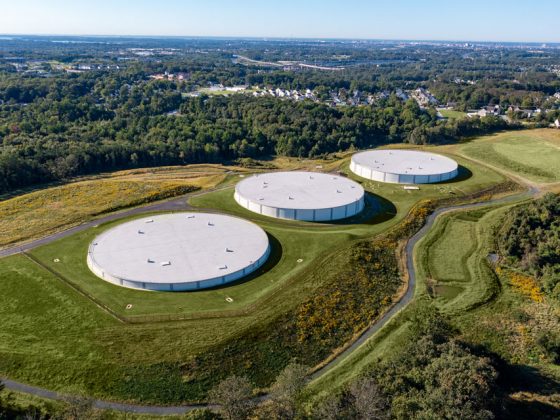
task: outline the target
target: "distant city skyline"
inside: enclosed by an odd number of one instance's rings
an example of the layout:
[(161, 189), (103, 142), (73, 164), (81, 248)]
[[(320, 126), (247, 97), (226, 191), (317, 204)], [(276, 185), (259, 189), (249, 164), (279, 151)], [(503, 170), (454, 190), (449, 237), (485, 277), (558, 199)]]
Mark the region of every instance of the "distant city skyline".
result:
[(356, 0), (337, 1), (331, 0), (294, 0), (272, 1), (244, 0), (211, 0), (202, 2), (193, 0), (168, 0), (164, 2), (149, 0), (98, 0), (94, 2), (81, 0), (28, 0), (24, 2), (8, 2), (2, 6), (0, 17), (0, 34), (55, 35), (172, 36), (283, 38), (316, 38), (459, 41), (522, 42), (560, 42), (560, 33), (557, 14), (557, 1), (543, 0), (534, 4), (518, 0), (512, 0), (504, 4), (476, 0), (456, 6), (449, 1), (433, 0), (396, 0), (392, 2)]

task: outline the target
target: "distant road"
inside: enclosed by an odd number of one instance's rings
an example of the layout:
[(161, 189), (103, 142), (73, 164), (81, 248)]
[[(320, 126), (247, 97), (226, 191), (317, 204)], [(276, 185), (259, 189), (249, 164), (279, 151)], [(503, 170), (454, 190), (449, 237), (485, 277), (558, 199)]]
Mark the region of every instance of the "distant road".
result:
[(298, 66), (303, 68), (307, 68), (319, 70), (330, 71), (339, 71), (344, 70), (344, 67), (333, 67), (316, 65), (308, 64), (296, 61), (288, 63), (289, 62), (283, 63), (271, 62), (255, 60), (241, 55), (234, 55), (234, 58), (239, 59), (237, 60), (245, 61), (249, 63), (257, 65), (278, 67), (293, 66)]

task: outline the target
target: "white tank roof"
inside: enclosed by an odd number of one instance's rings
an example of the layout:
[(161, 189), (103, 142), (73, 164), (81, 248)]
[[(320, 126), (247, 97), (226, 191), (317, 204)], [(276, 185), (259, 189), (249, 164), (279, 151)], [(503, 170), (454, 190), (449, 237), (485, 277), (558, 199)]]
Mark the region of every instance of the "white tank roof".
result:
[(433, 175), (449, 173), (457, 170), (458, 164), (454, 160), (444, 156), (427, 152), (408, 150), (373, 150), (355, 154), (351, 160), (356, 164), (380, 172), (395, 174), (414, 175)]
[(124, 223), (103, 233), (95, 239), (90, 247), (90, 256), (98, 269), (117, 278), (138, 282), (169, 284), (194, 282), (217, 278), (237, 272), (255, 263), (268, 252), (269, 244), (267, 235), (259, 226), (239, 218), (217, 214), (199, 213), (175, 213), (147, 217)]
[(238, 183), (235, 190), (241, 197), (258, 204), (270, 207), (289, 209), (321, 209), (332, 208), (347, 205), (361, 199), (365, 193), (361, 185), (349, 179), (340, 176), (313, 172), (298, 172), (278, 172), (255, 175)]

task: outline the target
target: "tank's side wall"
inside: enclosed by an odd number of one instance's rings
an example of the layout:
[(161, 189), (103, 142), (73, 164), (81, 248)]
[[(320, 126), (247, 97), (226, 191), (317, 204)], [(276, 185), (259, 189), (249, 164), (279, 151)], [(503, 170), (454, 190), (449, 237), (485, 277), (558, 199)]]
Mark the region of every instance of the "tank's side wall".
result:
[(158, 283), (142, 282), (118, 278), (103, 271), (96, 263), (90, 252), (88, 252), (87, 260), (87, 264), (90, 269), (95, 275), (104, 280), (113, 284), (129, 288), (150, 291), (187, 291), (192, 290), (205, 289), (233, 282), (252, 273), (261, 267), (267, 260), (271, 252), (270, 243), (265, 252), (260, 258), (243, 269), (227, 275), (210, 279), (195, 282), (177, 283)]
[(368, 168), (358, 164), (352, 161), (350, 167), (351, 171), (360, 176), (367, 179), (382, 182), (404, 184), (420, 184), (435, 183), (445, 181), (452, 179), (458, 175), (458, 169), (446, 173), (440, 174), (420, 175), (400, 174), (386, 173)]

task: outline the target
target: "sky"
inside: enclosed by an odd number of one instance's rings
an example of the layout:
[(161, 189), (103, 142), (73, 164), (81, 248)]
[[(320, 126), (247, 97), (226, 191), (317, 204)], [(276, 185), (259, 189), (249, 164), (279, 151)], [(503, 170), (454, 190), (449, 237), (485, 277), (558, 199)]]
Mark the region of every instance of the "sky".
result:
[(0, 0), (0, 34), (123, 35), (250, 37), (389, 39), (544, 42), (560, 42), (560, 21), (558, 17), (558, 0), (541, 0), (534, 2), (526, 0), (491, 1), (472, 0), (457, 2), (447, 0), (199, 0)]

